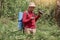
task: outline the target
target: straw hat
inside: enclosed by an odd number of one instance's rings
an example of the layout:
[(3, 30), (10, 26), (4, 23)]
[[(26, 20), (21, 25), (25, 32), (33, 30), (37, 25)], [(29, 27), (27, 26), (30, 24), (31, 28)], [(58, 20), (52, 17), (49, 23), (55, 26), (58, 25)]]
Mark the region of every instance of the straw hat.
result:
[(29, 7), (35, 7), (36, 6), (34, 2), (30, 2), (29, 5)]

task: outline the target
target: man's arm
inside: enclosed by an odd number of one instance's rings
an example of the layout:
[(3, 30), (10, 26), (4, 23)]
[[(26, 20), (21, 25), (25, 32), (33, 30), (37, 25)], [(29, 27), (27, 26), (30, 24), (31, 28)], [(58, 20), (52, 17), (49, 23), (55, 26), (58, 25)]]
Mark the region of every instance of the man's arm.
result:
[(37, 21), (40, 17), (40, 15), (36, 15), (38, 16), (35, 16), (35, 21)]
[(40, 18), (43, 13), (42, 11), (38, 11), (38, 15), (36, 16), (35, 17), (35, 21), (36, 21)]
[(24, 12), (23, 17), (23, 23), (26, 23), (30, 21), (32, 19), (30, 18), (27, 19), (27, 14), (28, 13)]

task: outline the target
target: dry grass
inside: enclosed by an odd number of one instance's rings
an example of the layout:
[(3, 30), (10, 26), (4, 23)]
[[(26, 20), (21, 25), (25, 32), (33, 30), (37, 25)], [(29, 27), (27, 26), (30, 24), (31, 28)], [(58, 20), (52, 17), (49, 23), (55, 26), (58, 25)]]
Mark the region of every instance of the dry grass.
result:
[(48, 5), (56, 3), (56, 0), (30, 0), (36, 3), (36, 5), (41, 5), (42, 4), (46, 6), (50, 6)]

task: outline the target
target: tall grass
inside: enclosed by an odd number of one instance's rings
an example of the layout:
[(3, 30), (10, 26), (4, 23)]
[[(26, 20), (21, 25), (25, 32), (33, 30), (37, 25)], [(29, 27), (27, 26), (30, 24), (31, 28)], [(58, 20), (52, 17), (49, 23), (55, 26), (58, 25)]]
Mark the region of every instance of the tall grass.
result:
[[(17, 21), (14, 22), (9, 20), (8, 18), (7, 21), (8, 19), (7, 23), (3, 21), (6, 21), (6, 19), (2, 20), (1, 18), (0, 22), (1, 20), (0, 25), (0, 40), (25, 40), (26, 39), (26, 35), (19, 31), (18, 32), (17, 25)], [(59, 40), (60, 38), (60, 31), (58, 27), (56, 26), (58, 25), (53, 25), (51, 26), (46, 20), (45, 25), (43, 22), (39, 22), (38, 20), (37, 25), (37, 31), (35, 36), (33, 37), (35, 37), (34, 40)], [(32, 38), (31, 40), (33, 40)]]

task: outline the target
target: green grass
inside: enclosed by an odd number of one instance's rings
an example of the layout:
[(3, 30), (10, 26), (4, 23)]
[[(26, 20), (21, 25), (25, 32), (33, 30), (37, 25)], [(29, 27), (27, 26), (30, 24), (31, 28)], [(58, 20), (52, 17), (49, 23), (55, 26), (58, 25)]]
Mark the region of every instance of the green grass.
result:
[[(9, 19), (7, 19), (7, 22), (5, 18), (3, 20), (2, 19), (0, 20), (0, 40), (25, 40), (26, 36), (25, 34), (22, 33), (22, 32), (18, 31), (18, 29), (17, 29), (17, 21), (11, 21)], [(45, 22), (45, 24), (41, 22), (41, 23), (37, 22), (37, 32), (36, 32), (36, 35), (34, 36), (35, 38), (34, 40), (60, 40), (60, 31), (59, 28), (57, 27), (57, 25), (52, 25), (52, 26), (48, 22)], [(4, 20), (4, 21), (3, 20)], [(33, 40), (33, 39), (32, 40)]]

